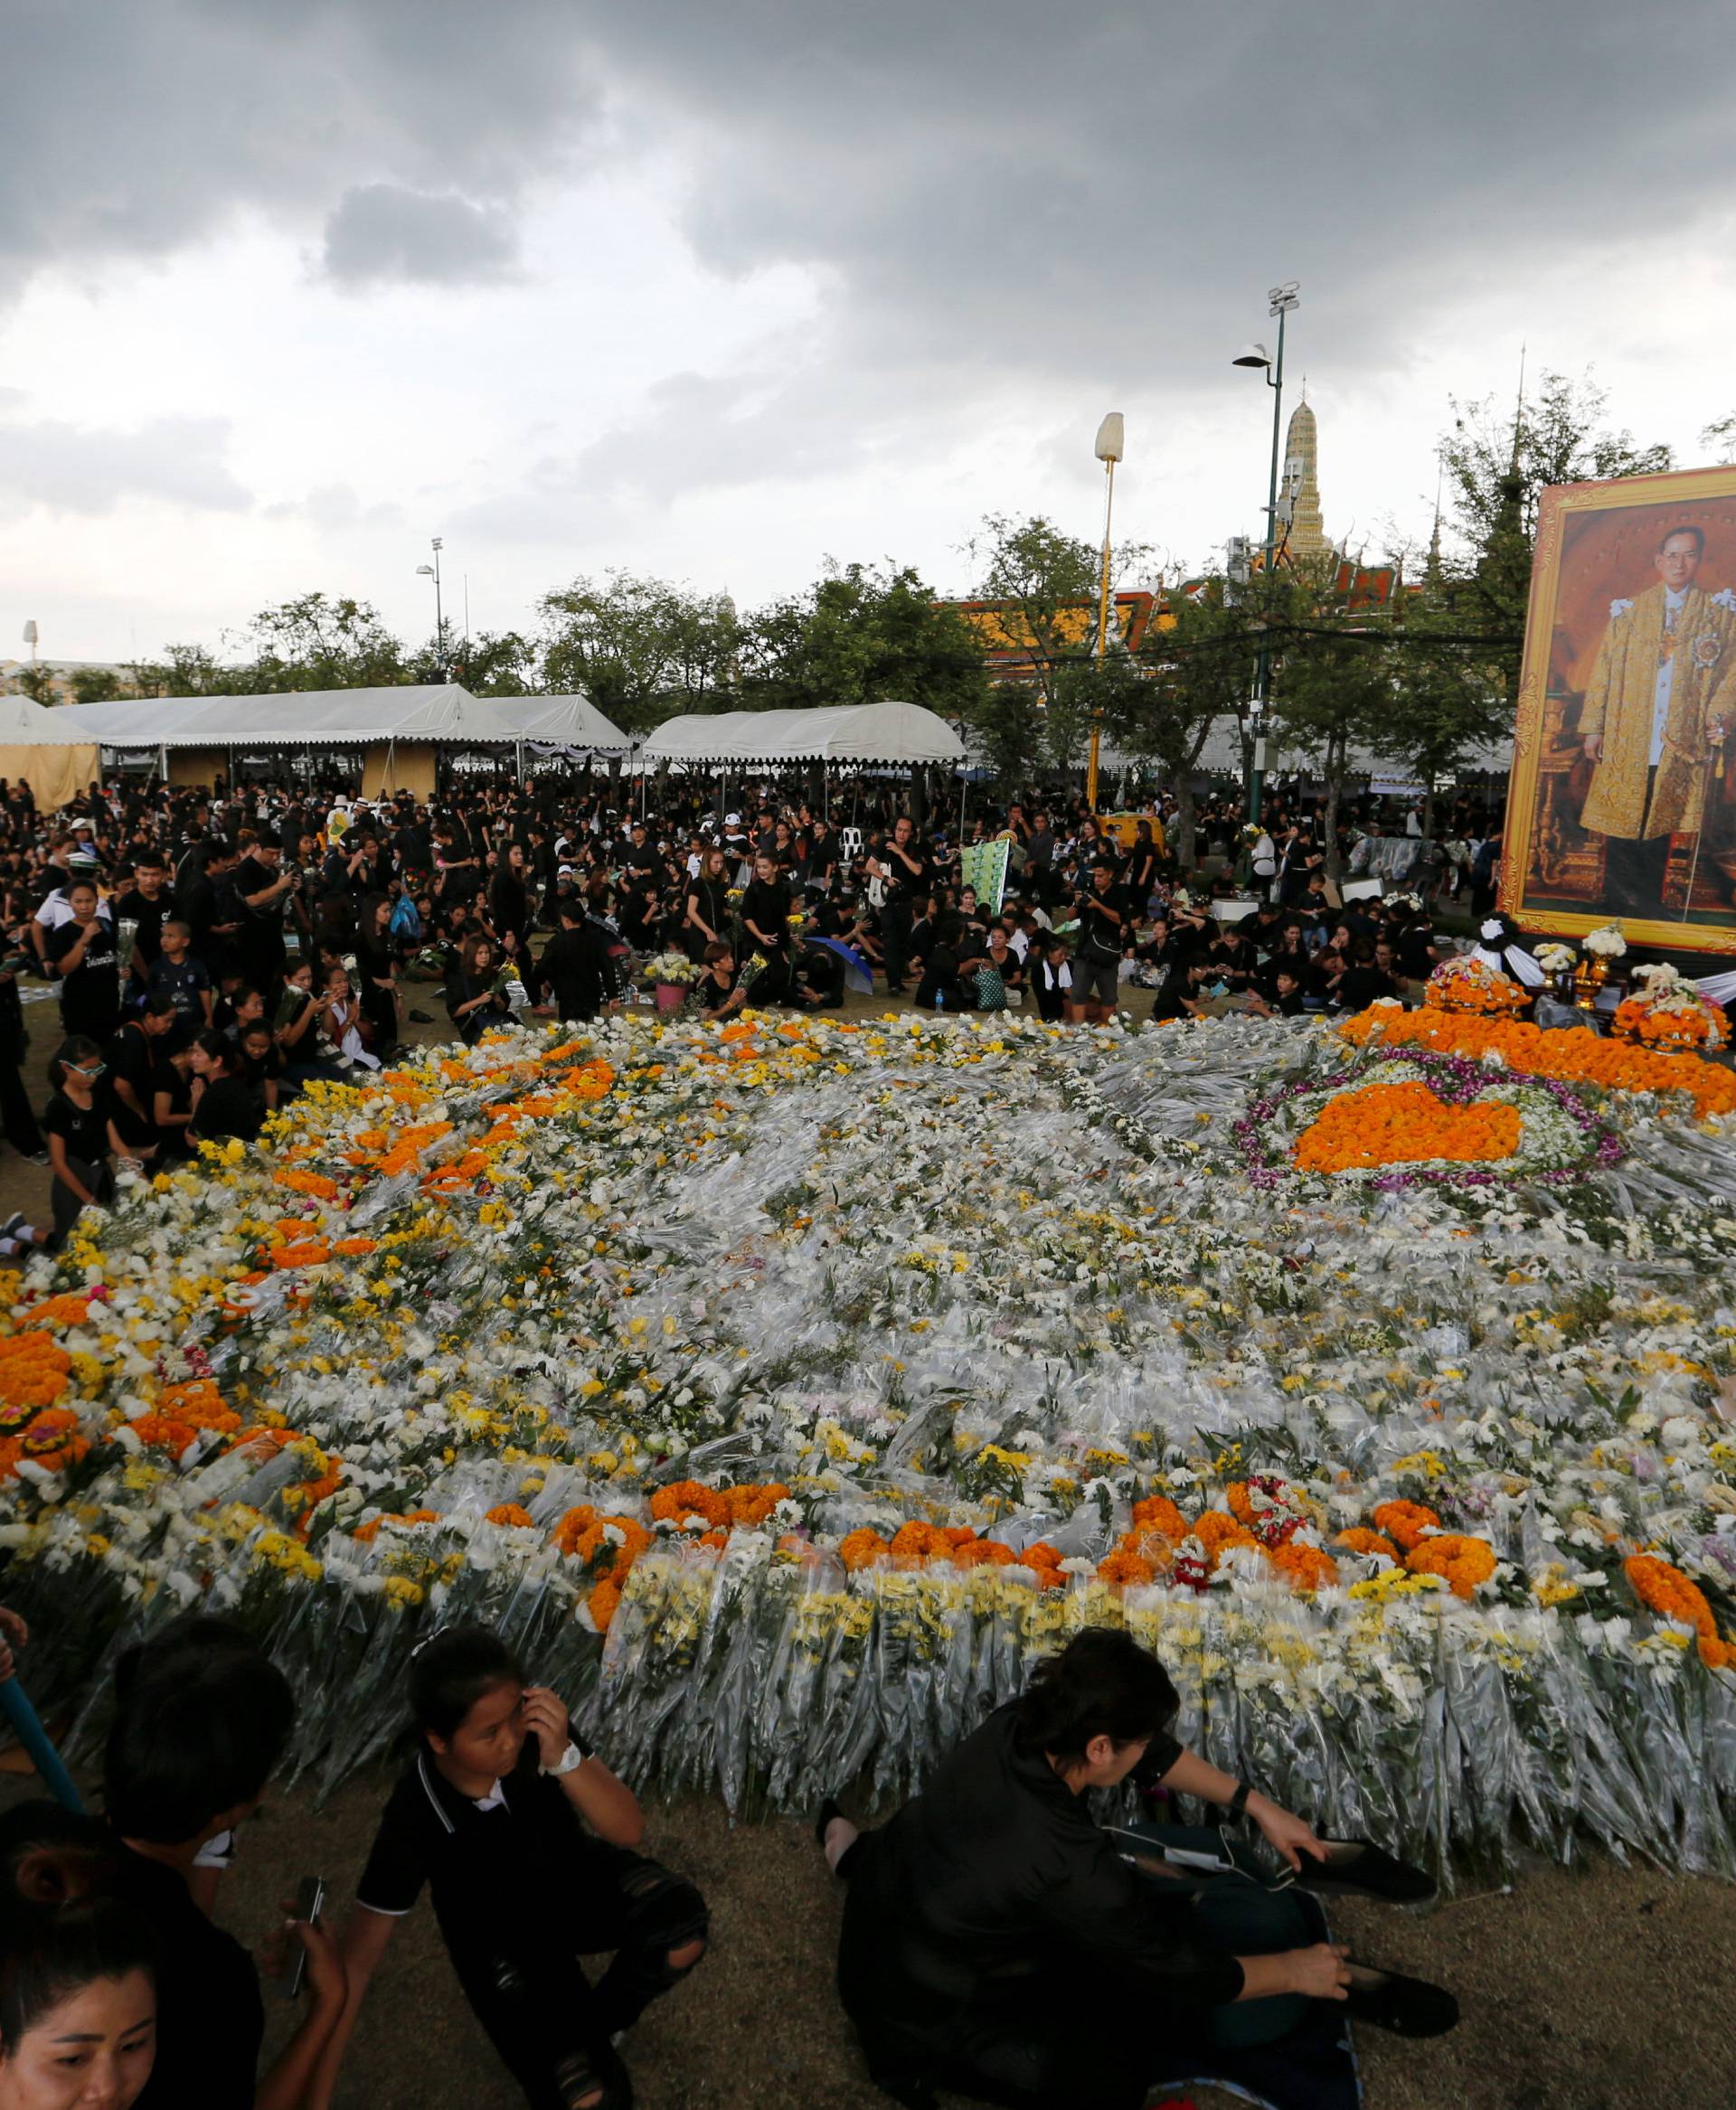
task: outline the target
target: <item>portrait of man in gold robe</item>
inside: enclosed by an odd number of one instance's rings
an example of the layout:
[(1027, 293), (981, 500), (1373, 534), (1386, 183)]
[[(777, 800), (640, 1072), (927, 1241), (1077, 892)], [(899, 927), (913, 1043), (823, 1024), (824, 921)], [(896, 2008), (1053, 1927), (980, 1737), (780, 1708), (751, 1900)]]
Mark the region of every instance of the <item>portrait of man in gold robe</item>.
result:
[(1614, 599), (1578, 720), (1584, 757), (1593, 767), (1579, 819), (1583, 830), (1605, 838), (1605, 901), (1618, 913), (1658, 917), (1673, 839), (1697, 834), (1704, 819), (1707, 783), (1736, 715), (1736, 595), (1728, 585), (1710, 592), (1696, 581), (1705, 552), (1705, 532), (1694, 524), (1665, 528), (1653, 560), (1656, 581), (1633, 596)]

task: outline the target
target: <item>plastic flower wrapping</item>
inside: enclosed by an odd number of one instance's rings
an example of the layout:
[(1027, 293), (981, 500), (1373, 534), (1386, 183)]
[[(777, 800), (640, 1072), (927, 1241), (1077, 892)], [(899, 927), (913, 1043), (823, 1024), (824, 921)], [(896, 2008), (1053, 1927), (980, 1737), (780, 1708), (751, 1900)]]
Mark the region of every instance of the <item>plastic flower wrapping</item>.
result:
[(1492, 1017), (1378, 1007), (1340, 1028), (1310, 1019), (1064, 1031), (1031, 1020), (617, 1020), (579, 1035), (517, 1028), (306, 1097), (252, 1145), (144, 1182), (0, 1288), (0, 1522), (8, 1595), (40, 1628), (32, 1691), (94, 1738), (113, 1653), (192, 1605), (226, 1611), (259, 1634), (301, 1695), (295, 1767), (329, 1787), (398, 1733), (409, 1651), (438, 1622), (488, 1620), (578, 1706), (581, 1732), (638, 1785), (720, 1790), (736, 1812), (799, 1807), (848, 1778), (896, 1795), (1084, 1623), (1124, 1622), (1165, 1659), (1183, 1692), (1186, 1738), (1339, 1835), (1368, 1835), (1440, 1864), (1594, 1839), (1680, 1866), (1735, 1871), (1736, 1702), (1736, 1076), (1698, 1058)]

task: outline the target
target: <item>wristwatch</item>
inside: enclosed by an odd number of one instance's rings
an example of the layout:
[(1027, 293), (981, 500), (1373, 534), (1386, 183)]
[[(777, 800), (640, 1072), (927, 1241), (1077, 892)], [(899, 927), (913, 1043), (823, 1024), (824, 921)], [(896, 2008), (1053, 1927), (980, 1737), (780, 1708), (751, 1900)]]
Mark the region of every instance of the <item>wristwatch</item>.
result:
[(545, 1776), (560, 1777), (573, 1772), (585, 1762), (588, 1755), (577, 1740), (570, 1738), (560, 1759), (552, 1766), (542, 1766), (539, 1770)]
[(1227, 1807), (1227, 1818), (1231, 1823), (1245, 1819), (1247, 1804), (1250, 1791), (1247, 1782), (1239, 1782)]

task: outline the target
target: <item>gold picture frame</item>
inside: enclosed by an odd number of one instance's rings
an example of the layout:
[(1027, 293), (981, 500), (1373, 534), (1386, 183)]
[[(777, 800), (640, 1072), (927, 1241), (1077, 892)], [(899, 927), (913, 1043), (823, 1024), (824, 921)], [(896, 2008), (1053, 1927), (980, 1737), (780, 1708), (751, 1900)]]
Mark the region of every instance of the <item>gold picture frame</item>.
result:
[[(1631, 943), (1683, 951), (1736, 955), (1736, 466), (1545, 488), (1540, 500), (1498, 890), (1498, 906), (1528, 933), (1576, 937), (1617, 920)], [(1621, 727), (1619, 760), (1606, 743), (1589, 748), (1580, 722), (1582, 714)], [(1583, 824), (1581, 813), (1609, 817), (1625, 797), (1618, 820), (1636, 833)], [(1625, 658), (1603, 656), (1617, 626), (1624, 626)], [(1611, 664), (1621, 668), (1620, 701), (1612, 707)], [(1641, 692), (1654, 679), (1661, 702), (1650, 711)], [(1685, 589), (1680, 580), (1695, 537), (1700, 543)], [(1675, 662), (1667, 686), (1660, 674), (1666, 659)], [(1672, 815), (1698, 824), (1668, 827)]]

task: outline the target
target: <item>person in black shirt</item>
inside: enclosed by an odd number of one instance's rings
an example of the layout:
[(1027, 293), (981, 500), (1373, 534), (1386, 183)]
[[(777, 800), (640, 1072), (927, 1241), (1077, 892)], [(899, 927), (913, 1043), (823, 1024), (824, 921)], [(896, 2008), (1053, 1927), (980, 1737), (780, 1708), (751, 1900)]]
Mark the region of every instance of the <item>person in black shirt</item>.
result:
[(142, 852), (134, 862), (134, 884), (113, 903), (116, 916), (122, 922), (130, 920), (136, 927), (128, 968), (130, 994), (137, 995), (146, 988), (151, 969), (160, 951), (160, 933), (164, 920), (173, 910), (166, 882), (166, 872), (159, 852)]
[(186, 1134), (192, 1142), (222, 1142), (234, 1137), (249, 1143), (256, 1138), (263, 1123), (263, 1107), (259, 1098), (238, 1073), (240, 1060), (237, 1050), (225, 1034), (212, 1031), (200, 1035), (190, 1050), (193, 1079), (191, 1118)]
[(49, 1067), (50, 1080), (56, 1088), (42, 1118), (52, 1166), (51, 1205), (56, 1243), (61, 1240), (84, 1207), (107, 1207), (115, 1191), (108, 1159), (125, 1149), (99, 1091), (106, 1069), (101, 1049), (89, 1038), (75, 1036), (64, 1041)]
[(118, 1870), (116, 1889), (147, 1920), (156, 1942), (158, 2009), (156, 2064), (135, 2110), (253, 2110), (256, 2100), (300, 2105), (343, 2009), (346, 1985), (335, 1943), (319, 1925), (297, 1921), (292, 1935), (306, 1952), (307, 2011), (260, 2086), (256, 2075), (266, 2023), (258, 1973), (246, 1950), (208, 1916), (215, 1880), (205, 1883), (209, 1853), (254, 1811), (288, 1740), (296, 1710), (288, 1682), (240, 1629), (219, 1618), (193, 1615), (173, 1623), (150, 1642), (123, 1653), (116, 1668), (117, 1709), (104, 1756), (104, 1802)]
[(702, 1012), (708, 1018), (730, 1017), (747, 1004), (747, 991), (741, 984), (732, 950), (727, 943), (721, 942), (706, 947), (703, 971), (697, 982), (694, 992)]
[(68, 892), (73, 919), (61, 924), (48, 934), (47, 945), (52, 971), (60, 982), (60, 1006), (65, 1032), (105, 1041), (115, 1030), (120, 1008), (117, 944), (112, 925), (99, 914), (99, 900), (94, 884), (80, 880)]
[(571, 896), (559, 902), (560, 928), (547, 942), (534, 970), (533, 983), (545, 1001), (538, 1007), (545, 1013), (552, 1009), (563, 1022), (587, 1022), (596, 1018), (606, 1002), (618, 1002), (616, 976), (602, 928), (589, 918), (583, 902)]
[(702, 852), (699, 872), (686, 883), (683, 935), (691, 959), (703, 961), (712, 945), (726, 941), (731, 918), (728, 881), (723, 852), (714, 846)]
[(154, 1115), (155, 1096), (162, 1064), (166, 1061), (164, 1040), (174, 1031), (178, 1018), (174, 1003), (166, 995), (146, 996), (136, 1014), (123, 1021), (109, 1045), (108, 1058), (112, 1094), (111, 1110), (118, 1135), (128, 1149), (146, 1154), (158, 1141)]
[[(706, 1904), (693, 1885), (637, 1852), (644, 1825), (637, 1800), (600, 1759), (573, 1739), (564, 1705), (550, 1689), (527, 1684), (523, 1670), (497, 1635), (484, 1626), (458, 1626), (436, 1633), (419, 1651), (410, 1669), (411, 1710), (419, 1733), (417, 1752), (389, 1799), (341, 1942), (351, 1998), (319, 2077), (328, 2091), (366, 1988), (397, 1924), (429, 1887), (441, 1933), (468, 2002), (534, 2110), (566, 2110), (581, 2104), (626, 2110), (632, 2086), (611, 2039), (698, 1964), (709, 1934)], [(609, 1968), (591, 1983), (579, 1957), (612, 1950)]]
[(908, 817), (898, 818), (891, 837), (881, 845), (879, 854), (868, 860), (868, 871), (885, 889), (881, 918), (881, 936), (884, 949), (888, 994), (902, 993), (908, 968), (907, 946), (914, 906), (928, 898), (935, 882), (932, 862)]
[(756, 978), (754, 1002), (780, 1002), (788, 981), (790, 891), (771, 857), (763, 852), (755, 855), (753, 878), (745, 890), (741, 907), (744, 950), (756, 950), (765, 956), (766, 970)]
[(261, 835), (254, 850), (235, 870), (232, 883), (240, 911), (239, 954), (242, 969), (250, 980), (260, 988), (273, 987), (282, 975), (286, 953), (282, 926), (288, 895), (299, 884), (299, 870), (283, 863), (281, 841), (274, 833)]
[(1183, 1748), (1172, 1732), (1179, 1700), (1164, 1668), (1124, 1631), (1088, 1627), (1042, 1667), (1024, 1697), (1001, 1709), (931, 1773), (921, 1794), (880, 1832), (861, 1835), (828, 1804), (820, 1822), (827, 1858), (848, 1886), (838, 1965), (838, 1985), (878, 2085), (904, 2103), (929, 2102), (936, 2087), (1005, 2104), (1070, 2110), (1135, 2110), (1176, 2045), (1195, 2042), (1212, 2007), (1287, 1993), (1344, 2001), (1352, 1974), (1341, 1948), (1327, 1943), (1271, 1955), (1234, 1956), (1216, 1945), (1194, 1907), (1135, 1871), (1089, 1812), (1087, 1791), (1114, 1787), (1136, 1770), (1172, 1790), (1241, 1808), (1293, 1869), (1329, 1851), (1305, 1823)]
[(1115, 862), (1106, 849), (1099, 848), (1092, 866), (1090, 886), (1079, 900), (1080, 931), (1072, 960), (1069, 1015), (1071, 1022), (1106, 1022), (1114, 1017), (1119, 1002), (1119, 966), (1129, 922), (1115, 881)]
[(466, 940), (460, 951), (458, 966), (447, 987), (447, 1007), (450, 1019), (467, 1046), (474, 1046), (487, 1027), (502, 1025), (511, 1020), (511, 1005), (500, 984), (501, 972), (493, 944), (487, 937), (473, 937)]

